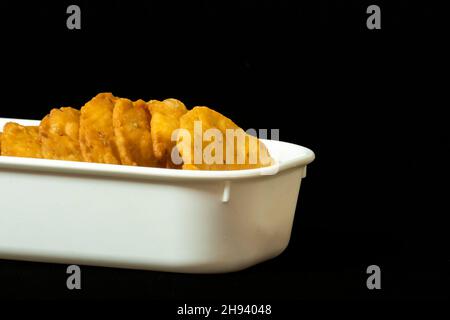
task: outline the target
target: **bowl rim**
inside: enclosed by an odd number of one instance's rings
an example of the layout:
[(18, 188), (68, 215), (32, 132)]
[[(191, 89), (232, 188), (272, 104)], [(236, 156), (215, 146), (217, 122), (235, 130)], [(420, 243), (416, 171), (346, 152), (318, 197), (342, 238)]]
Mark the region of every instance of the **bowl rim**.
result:
[[(110, 177), (132, 179), (155, 180), (231, 180), (272, 176), (292, 168), (306, 166), (315, 159), (315, 155), (313, 151), (305, 147), (296, 144), (280, 141), (261, 139), (266, 145), (270, 153), (272, 148), (280, 147), (289, 148), (295, 152), (295, 156), (285, 160), (275, 158), (275, 163), (271, 166), (253, 169), (235, 170), (225, 170), (221, 171), (215, 170), (208, 171), (204, 170), (183, 170), (149, 167), (143, 167), (70, 161), (3, 156), (0, 156), (0, 171), (21, 171), (47, 173), (84, 175)], [(40, 121), (18, 119), (0, 118), (0, 126), (7, 122), (12, 121), (26, 125), (38, 125)]]

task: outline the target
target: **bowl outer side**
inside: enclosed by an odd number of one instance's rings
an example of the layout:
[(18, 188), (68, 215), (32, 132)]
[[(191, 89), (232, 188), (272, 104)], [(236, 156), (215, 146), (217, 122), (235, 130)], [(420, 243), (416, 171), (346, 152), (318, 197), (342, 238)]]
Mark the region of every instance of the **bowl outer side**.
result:
[(67, 176), (63, 174), (47, 173), (29, 173), (0, 170), (0, 195), (2, 204), (0, 214), (0, 257), (11, 259), (84, 264), (167, 271), (190, 272), (222, 272), (238, 270), (277, 255), (288, 245), (303, 170), (302, 166), (272, 176), (234, 181), (230, 185), (230, 196), (228, 202), (223, 202), (224, 181), (145, 182), (137, 180), (124, 180), (86, 176)]

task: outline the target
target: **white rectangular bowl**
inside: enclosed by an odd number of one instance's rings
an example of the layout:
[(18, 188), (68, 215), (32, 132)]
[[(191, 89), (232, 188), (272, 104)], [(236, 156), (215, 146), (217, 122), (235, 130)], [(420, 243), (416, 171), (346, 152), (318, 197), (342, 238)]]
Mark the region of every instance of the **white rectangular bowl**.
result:
[[(264, 142), (277, 162), (274, 166), (259, 169), (230, 171), (195, 171), (125, 166), (52, 160), (11, 157), (0, 157), (0, 258), (5, 259), (102, 266), (191, 273), (216, 273), (236, 271), (279, 255), (288, 245), (301, 182), (306, 172), (306, 167), (314, 158), (314, 153), (307, 148), (284, 142), (265, 140)], [(39, 121), (10, 119), (0, 119), (0, 129), (8, 121), (13, 121), (26, 125), (38, 125)]]

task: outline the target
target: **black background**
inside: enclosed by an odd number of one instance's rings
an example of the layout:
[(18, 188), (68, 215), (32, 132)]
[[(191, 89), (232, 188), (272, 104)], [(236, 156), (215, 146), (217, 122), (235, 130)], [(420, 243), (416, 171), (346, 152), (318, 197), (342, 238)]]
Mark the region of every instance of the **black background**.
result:
[[(443, 202), (449, 191), (450, 138), (448, 119), (448, 84), (445, 10), (430, 2), (392, 1), (388, 3), (377, 1), (178, 1), (122, 1), (24, 2), (3, 1), (0, 21), (2, 97), (0, 108), (2, 117), (40, 119), (52, 108), (69, 105), (78, 108), (98, 92), (110, 91), (118, 96), (148, 99), (178, 98), (190, 106), (207, 105), (225, 114), (244, 128), (280, 128), (280, 139), (310, 147), (316, 154), (316, 159), (308, 168), (308, 175), (303, 182), (289, 248), (277, 258), (240, 272), (220, 275), (188, 275), (82, 266), (82, 291), (66, 290), (66, 266), (0, 260), (0, 297), (44, 299), (126, 298), (157, 299), (185, 302), (270, 302), (299, 299), (448, 299), (449, 262), (447, 209)], [(380, 265), (382, 273), (382, 290), (369, 291), (366, 287), (366, 267), (372, 264)], [(382, 9), (382, 30), (367, 30), (366, 7), (377, 3)], [(68, 4), (79, 4), (82, 11), (82, 30), (67, 30), (66, 25)]]

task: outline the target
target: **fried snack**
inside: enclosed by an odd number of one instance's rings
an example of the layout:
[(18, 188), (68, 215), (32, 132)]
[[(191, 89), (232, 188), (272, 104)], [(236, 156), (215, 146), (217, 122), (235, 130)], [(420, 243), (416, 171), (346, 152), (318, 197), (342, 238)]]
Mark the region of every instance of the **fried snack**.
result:
[[(177, 145), (183, 160), (183, 169), (194, 170), (234, 170), (258, 168), (271, 165), (272, 161), (264, 144), (255, 137), (247, 134), (232, 121), (221, 114), (213, 110), (206, 107), (195, 107), (180, 118), (180, 128)], [(184, 136), (183, 130), (190, 135)], [(203, 154), (210, 155), (208, 160)], [(214, 144), (217, 148), (210, 148)]]
[(120, 155), (121, 163), (125, 165), (140, 166), (156, 166), (157, 162), (153, 154), (153, 150), (150, 127), (150, 121), (151, 117), (146, 104), (142, 99), (135, 102), (126, 99), (118, 99), (115, 105), (113, 113), (113, 124), (116, 144)]
[(113, 123), (113, 110), (117, 98), (110, 93), (100, 93), (84, 105), (81, 109), (79, 136), (80, 146), (84, 161), (91, 162), (115, 164), (121, 164), (120, 157), (114, 136)]
[(9, 122), (4, 125), (1, 143), (1, 155), (4, 156), (28, 157), (37, 158), (42, 158), (41, 150), (41, 146), (39, 136), (39, 128), (35, 126), (23, 126), (13, 122)]
[(188, 112), (184, 104), (177, 99), (167, 99), (163, 101), (152, 100), (146, 103), (142, 100), (133, 102), (127, 99), (114, 97), (111, 93), (100, 93), (84, 105), (80, 111), (69, 107), (52, 110), (41, 122), (40, 127), (27, 127), (12, 123), (7, 123), (4, 128), (4, 132), (0, 134), (0, 155), (102, 163), (195, 170), (234, 170), (258, 168), (271, 165), (273, 161), (263, 143), (257, 138), (246, 133), (231, 120), (219, 113), (206, 107), (196, 107)]
[(65, 160), (72, 161), (83, 161), (83, 157), (80, 150), (79, 135), (80, 111), (69, 107), (65, 107), (58, 109), (53, 109), (41, 122), (39, 128), (39, 132), (41, 143), (42, 156), (47, 159)]
[(176, 99), (167, 99), (163, 101), (153, 100), (149, 101), (147, 105), (152, 117), (151, 122), (151, 133), (153, 144), (153, 150), (155, 158), (160, 162), (161, 166), (169, 168), (179, 168), (179, 166), (174, 163), (171, 158), (171, 152), (176, 145), (176, 141), (172, 141), (172, 135), (175, 130), (179, 128), (179, 118), (187, 112), (185, 105), (180, 101)]

